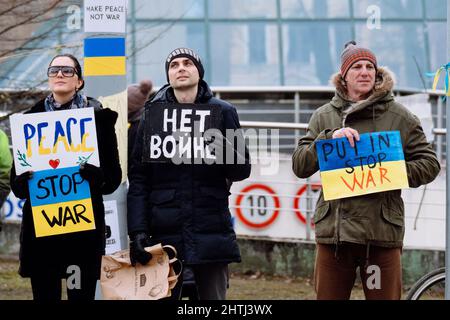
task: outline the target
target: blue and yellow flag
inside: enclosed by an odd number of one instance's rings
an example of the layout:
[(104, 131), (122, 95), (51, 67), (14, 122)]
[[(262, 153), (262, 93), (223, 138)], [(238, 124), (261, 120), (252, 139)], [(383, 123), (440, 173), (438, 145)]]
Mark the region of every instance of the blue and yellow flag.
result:
[(360, 134), (360, 141), (355, 141), (355, 147), (351, 147), (346, 137), (342, 138), (318, 141), (316, 144), (323, 190), (325, 200), (330, 200), (355, 196), (409, 187), (406, 168), (399, 130)]
[(450, 70), (450, 63), (446, 63), (448, 64), (442, 66), (434, 73), (429, 73), (431, 72), (426, 73), (427, 78), (428, 77), (434, 77), (433, 81), (432, 90), (436, 90), (442, 71), (446, 72), (445, 73), (444, 83), (445, 87), (444, 88), (445, 92), (445, 96), (442, 97), (443, 101), (447, 99), (445, 98), (450, 96), (449, 76)]
[(84, 76), (100, 76), (123, 75), (127, 74), (126, 73), (125, 38), (88, 38), (84, 40)]

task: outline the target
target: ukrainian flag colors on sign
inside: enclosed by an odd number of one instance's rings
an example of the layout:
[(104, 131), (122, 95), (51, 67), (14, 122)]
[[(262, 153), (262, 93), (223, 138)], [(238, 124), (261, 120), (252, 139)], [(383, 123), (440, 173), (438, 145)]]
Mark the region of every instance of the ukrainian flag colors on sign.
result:
[(84, 72), (85, 76), (99, 76), (122, 75), (126, 75), (125, 38), (88, 38), (84, 40)]
[(29, 180), (30, 197), (32, 208), (32, 212), (35, 229), (36, 237), (50, 236), (54, 235), (77, 232), (95, 229), (95, 224), (92, 203), (90, 194), (89, 183), (80, 176), (79, 167), (75, 167), (38, 171), (33, 174), (33, 178)]
[(330, 200), (355, 196), (409, 187), (406, 168), (400, 135), (399, 131), (387, 131), (360, 134), (360, 141), (357, 141), (354, 148), (350, 146), (347, 138), (343, 138), (317, 141), (316, 145), (324, 196), (324, 200)]

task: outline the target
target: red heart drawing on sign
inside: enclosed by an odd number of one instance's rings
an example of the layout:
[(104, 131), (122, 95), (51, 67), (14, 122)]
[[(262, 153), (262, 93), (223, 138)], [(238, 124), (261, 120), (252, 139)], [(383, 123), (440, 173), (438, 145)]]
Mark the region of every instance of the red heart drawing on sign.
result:
[(59, 166), (60, 162), (60, 160), (58, 159), (54, 159), (56, 160), (51, 160), (49, 161), (49, 165), (54, 169), (55, 169)]

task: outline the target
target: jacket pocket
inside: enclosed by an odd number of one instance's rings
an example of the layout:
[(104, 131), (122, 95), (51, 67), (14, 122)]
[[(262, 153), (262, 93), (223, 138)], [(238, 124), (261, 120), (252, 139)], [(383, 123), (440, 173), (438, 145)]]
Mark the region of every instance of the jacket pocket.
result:
[(385, 220), (390, 223), (397, 226), (402, 227), (403, 227), (404, 223), (404, 220), (403, 213), (385, 205), (386, 204), (382, 204), (382, 215)]
[(321, 206), (317, 207), (315, 211), (314, 218), (313, 217), (314, 224), (316, 224), (323, 220), (326, 217), (330, 210), (330, 203), (328, 202), (324, 202)]
[(194, 204), (196, 208), (208, 208), (215, 211), (225, 211), (228, 207), (228, 198), (229, 194), (228, 190), (224, 188), (212, 187), (207, 187), (199, 187), (195, 193), (194, 200)]
[(230, 194), (230, 192), (224, 189), (212, 187), (200, 187), (200, 191), (203, 196), (212, 197), (216, 199), (227, 199)]
[(331, 206), (329, 202), (324, 202), (317, 208), (316, 208), (314, 217), (315, 231), (316, 238), (330, 238), (334, 236), (335, 230), (334, 220), (331, 215)]
[(201, 233), (221, 233), (231, 229), (231, 218), (228, 207), (228, 202), (229, 192), (226, 188), (210, 187), (203, 186), (199, 188), (198, 195), (195, 200), (195, 212), (194, 219), (196, 232)]
[(150, 207), (151, 205), (149, 220), (153, 236), (154, 235), (164, 235), (176, 233), (180, 233), (183, 225), (183, 216), (175, 198), (176, 190), (174, 189), (167, 189), (163, 190), (155, 190), (150, 193)]
[(175, 198), (175, 194), (176, 190), (174, 189), (168, 189), (164, 190), (155, 190), (151, 192), (150, 199), (150, 203), (158, 205), (163, 204), (171, 201)]
[(403, 227), (404, 225), (404, 207), (402, 199), (391, 195), (392, 194), (386, 194), (386, 200), (382, 204), (382, 215), (385, 220), (390, 223), (396, 226)]

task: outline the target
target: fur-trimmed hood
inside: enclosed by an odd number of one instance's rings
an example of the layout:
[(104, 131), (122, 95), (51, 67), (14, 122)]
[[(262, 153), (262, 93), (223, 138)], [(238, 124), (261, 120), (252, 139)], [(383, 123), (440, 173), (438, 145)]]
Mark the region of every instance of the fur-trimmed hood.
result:
[[(374, 101), (381, 97), (383, 97), (387, 94), (391, 92), (395, 83), (395, 77), (392, 71), (385, 67), (378, 67), (376, 77), (375, 85), (371, 95), (365, 100), (370, 100)], [(344, 85), (344, 80), (339, 72), (334, 74), (330, 80), (331, 84), (336, 88), (336, 93), (344, 100), (351, 102), (350, 98), (348, 97), (348, 93), (347, 89)]]
[[(335, 108), (342, 109), (343, 115), (343, 124), (344, 126), (346, 117), (350, 114), (361, 110), (368, 106), (373, 105), (377, 102), (388, 102), (393, 100), (393, 95), (392, 91), (395, 83), (395, 75), (386, 67), (378, 67), (376, 77), (375, 85), (370, 96), (366, 99), (353, 104), (348, 95), (347, 89), (344, 85), (344, 80), (339, 72), (333, 75), (330, 81), (336, 89), (336, 93), (331, 102), (331, 103)], [(351, 107), (347, 106), (351, 105)]]

